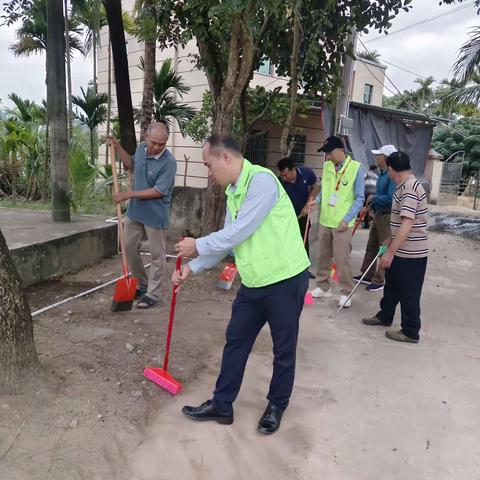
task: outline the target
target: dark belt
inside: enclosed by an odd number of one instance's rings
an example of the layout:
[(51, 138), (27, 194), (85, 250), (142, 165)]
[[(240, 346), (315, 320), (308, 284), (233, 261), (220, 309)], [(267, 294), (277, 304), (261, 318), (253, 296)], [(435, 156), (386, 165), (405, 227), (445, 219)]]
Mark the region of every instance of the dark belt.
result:
[(375, 216), (386, 215), (388, 214), (389, 215), (391, 214), (391, 210), (386, 210), (382, 211), (375, 211)]

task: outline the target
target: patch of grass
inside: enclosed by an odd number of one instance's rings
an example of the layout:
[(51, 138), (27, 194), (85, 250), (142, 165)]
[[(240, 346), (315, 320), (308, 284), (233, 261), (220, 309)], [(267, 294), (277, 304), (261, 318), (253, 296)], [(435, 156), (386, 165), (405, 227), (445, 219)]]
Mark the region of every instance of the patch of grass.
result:
[[(87, 205), (79, 205), (76, 214), (85, 214), (109, 216), (114, 216), (116, 215), (114, 206), (111, 199), (107, 198), (104, 193), (100, 193), (89, 199)], [(42, 211), (51, 211), (51, 202), (46, 203), (39, 201), (33, 201), (17, 200), (16, 204), (14, 205), (11, 199), (0, 199), (0, 207), (11, 208), (19, 208)], [(72, 208), (72, 214), (74, 213)]]
[(0, 207), (11, 208), (21, 208), (25, 209), (38, 210), (47, 211), (51, 210), (51, 202), (46, 203), (39, 201), (29, 201), (17, 199), (16, 203), (15, 205), (11, 199), (0, 199)]

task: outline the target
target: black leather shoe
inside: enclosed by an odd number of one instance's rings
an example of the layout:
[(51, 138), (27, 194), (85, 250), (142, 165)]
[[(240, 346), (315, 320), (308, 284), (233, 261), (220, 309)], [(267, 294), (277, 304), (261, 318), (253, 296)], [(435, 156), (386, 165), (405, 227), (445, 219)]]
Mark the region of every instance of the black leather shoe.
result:
[(283, 413), (283, 410), (276, 406), (271, 403), (269, 403), (258, 424), (257, 430), (261, 433), (267, 435), (275, 433), (279, 429)]
[(209, 400), (197, 407), (187, 406), (182, 407), (182, 412), (188, 417), (194, 420), (199, 421), (216, 421), (221, 424), (228, 425), (232, 424), (234, 419), (233, 413), (224, 413), (218, 410), (218, 408)]

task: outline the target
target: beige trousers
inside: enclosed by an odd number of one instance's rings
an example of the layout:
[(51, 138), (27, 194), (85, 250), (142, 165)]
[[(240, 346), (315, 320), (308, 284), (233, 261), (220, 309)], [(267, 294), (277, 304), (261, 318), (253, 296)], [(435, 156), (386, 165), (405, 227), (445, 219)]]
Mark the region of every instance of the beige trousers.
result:
[[(161, 283), (166, 264), (166, 232), (162, 229), (157, 229), (137, 222), (125, 216), (125, 230), (127, 261), (131, 274), (138, 279), (138, 289), (147, 289), (147, 295), (154, 300), (160, 300)], [(145, 235), (149, 242), (151, 257), (151, 264), (148, 278), (147, 276), (140, 253), (140, 244)]]
[(339, 281), (339, 287), (342, 294), (348, 295), (353, 288), (354, 284), (352, 277), (352, 272), (350, 258), (352, 234), (352, 229), (348, 228), (345, 232), (340, 232), (336, 229), (331, 228), (320, 225), (319, 230), (319, 237), (320, 249), (318, 265), (317, 279), (316, 283), (321, 289), (325, 291), (329, 289), (330, 285), (329, 281), (331, 272), (332, 263), (335, 262)]

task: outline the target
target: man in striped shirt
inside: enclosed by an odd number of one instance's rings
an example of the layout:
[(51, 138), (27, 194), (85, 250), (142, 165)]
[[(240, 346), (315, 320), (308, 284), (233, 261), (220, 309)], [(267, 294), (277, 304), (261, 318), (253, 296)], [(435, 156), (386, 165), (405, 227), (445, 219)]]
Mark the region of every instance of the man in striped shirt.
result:
[(397, 304), (400, 303), (401, 311), (401, 330), (386, 331), (386, 337), (392, 340), (411, 343), (418, 343), (421, 324), (420, 315), (420, 299), (427, 264), (428, 242), (426, 229), (427, 225), (426, 217), (428, 212), (426, 193), (411, 171), (409, 156), (402, 152), (396, 152), (387, 157), (388, 174), (397, 186), (393, 197), (391, 219), (391, 226), (392, 236), (387, 250), (380, 260), (380, 265), (386, 269), (384, 293), (380, 305), (380, 310), (374, 317), (362, 320), (364, 324), (371, 325), (388, 326), (392, 325)]

